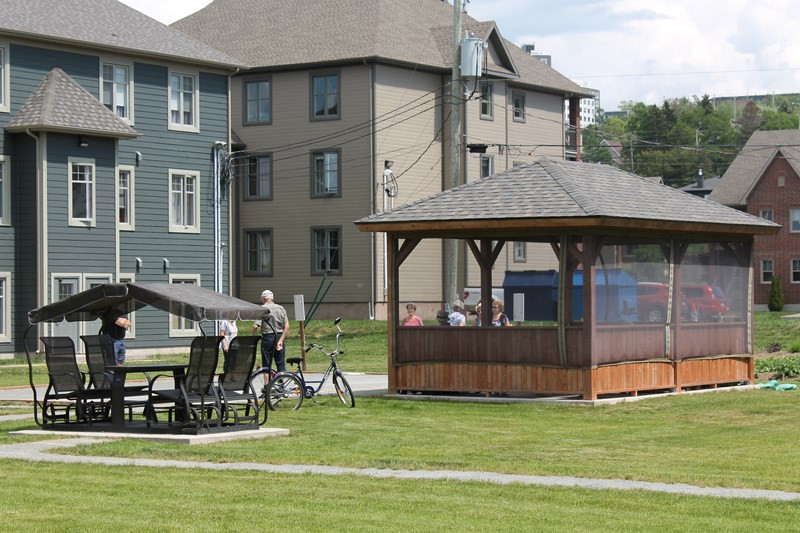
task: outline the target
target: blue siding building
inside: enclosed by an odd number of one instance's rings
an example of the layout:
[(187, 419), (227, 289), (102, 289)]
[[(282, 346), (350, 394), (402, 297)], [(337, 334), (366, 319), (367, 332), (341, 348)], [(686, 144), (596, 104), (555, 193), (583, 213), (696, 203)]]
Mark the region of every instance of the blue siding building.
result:
[[(229, 294), (229, 224), (228, 181), (222, 164), (229, 142), (229, 78), (241, 65), (239, 61), (113, 0), (3, 0), (3, 15), (0, 19), (0, 358), (22, 353), (22, 337), (27, 325), (27, 311), (102, 283), (121, 281), (193, 283)], [(127, 343), (130, 352), (188, 348), (187, 338), (197, 334), (196, 325), (146, 308), (132, 315), (134, 325)], [(78, 335), (97, 333), (98, 323), (63, 323), (41, 327), (37, 335), (69, 335), (78, 343)]]

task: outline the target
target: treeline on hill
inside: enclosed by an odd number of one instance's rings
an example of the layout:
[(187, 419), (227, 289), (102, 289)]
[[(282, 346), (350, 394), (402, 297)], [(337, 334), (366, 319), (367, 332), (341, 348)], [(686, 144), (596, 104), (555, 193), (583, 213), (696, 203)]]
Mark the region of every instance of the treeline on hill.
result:
[(583, 128), (582, 161), (611, 164), (641, 176), (660, 176), (666, 185), (679, 187), (693, 183), (700, 168), (706, 178), (721, 176), (731, 163), (755, 130), (798, 129), (800, 117), (794, 113), (800, 95), (780, 95), (758, 101), (739, 99), (712, 100), (708, 96), (665, 100), (662, 105), (646, 105), (640, 102), (625, 102), (620, 107), (627, 115), (605, 118), (601, 109), (598, 113), (598, 124)]

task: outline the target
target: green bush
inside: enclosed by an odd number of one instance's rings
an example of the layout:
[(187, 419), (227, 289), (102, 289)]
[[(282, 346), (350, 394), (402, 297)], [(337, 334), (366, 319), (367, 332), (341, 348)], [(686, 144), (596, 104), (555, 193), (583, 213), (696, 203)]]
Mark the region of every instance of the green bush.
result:
[(800, 376), (800, 356), (788, 356), (786, 357), (775, 357), (757, 358), (755, 361), (755, 369), (757, 373), (774, 373), (777, 379), (790, 378)]
[(795, 342), (797, 343), (792, 343), (789, 348), (789, 351), (793, 353), (795, 353), (800, 352), (800, 343)]
[(773, 276), (772, 278), (768, 302), (768, 307), (770, 311), (781, 311), (784, 306), (784, 296), (779, 276)]

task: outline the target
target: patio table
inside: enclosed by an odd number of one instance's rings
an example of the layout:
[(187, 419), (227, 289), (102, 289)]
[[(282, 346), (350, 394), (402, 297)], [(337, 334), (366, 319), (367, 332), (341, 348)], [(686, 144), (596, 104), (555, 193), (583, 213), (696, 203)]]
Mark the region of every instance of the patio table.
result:
[(176, 389), (185, 373), (186, 365), (182, 364), (176, 364), (160, 363), (158, 364), (145, 364), (113, 366), (107, 366), (106, 370), (113, 373), (111, 392), (111, 421), (114, 429), (125, 429), (125, 384), (126, 378), (129, 373), (173, 373)]

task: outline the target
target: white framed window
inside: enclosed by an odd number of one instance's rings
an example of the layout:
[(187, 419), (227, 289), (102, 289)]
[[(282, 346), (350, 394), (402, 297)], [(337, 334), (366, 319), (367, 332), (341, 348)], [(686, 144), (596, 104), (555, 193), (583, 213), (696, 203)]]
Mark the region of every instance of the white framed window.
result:
[(95, 195), (96, 191), (95, 180), (95, 159), (69, 158), (68, 163), (69, 180), (68, 195), (69, 218), (68, 225), (74, 226), (94, 227), (96, 223), (95, 212)]
[(199, 171), (175, 170), (169, 169), (170, 188), (169, 209), (169, 231), (183, 233), (200, 233), (200, 224)]
[(527, 261), (527, 242), (514, 242), (513, 253), (513, 261), (516, 263), (523, 263)]
[(198, 75), (189, 73), (169, 72), (168, 97), (169, 112), (168, 125), (169, 129), (173, 130), (195, 132), (199, 132), (199, 119), (198, 115), (199, 105), (199, 96)]
[(513, 115), (513, 121), (518, 122), (524, 123), (526, 120), (526, 96), (524, 92), (512, 91)]
[(245, 267), (244, 272), (245, 276), (273, 276), (273, 241), (271, 229), (245, 230), (245, 254), (244, 263)]
[(800, 208), (790, 208), (790, 232), (793, 233), (800, 232)]
[(267, 154), (245, 158), (245, 171), (244, 192), (245, 200), (264, 200), (272, 198), (272, 156)]
[[(128, 318), (131, 323), (131, 326), (127, 332), (125, 338), (128, 339), (135, 339), (135, 312), (131, 312), (133, 313), (128, 314)], [(135, 283), (135, 274), (129, 273), (118, 273), (117, 283)]]
[(338, 72), (332, 73), (311, 74), (311, 108), (310, 110), (311, 120), (323, 120), (336, 119), (340, 118), (340, 77)]
[(772, 259), (761, 259), (760, 263), (761, 267), (761, 283), (771, 283), (773, 277), (774, 271), (774, 264)]
[(0, 154), (0, 226), (7, 226), (11, 225), (10, 201), (10, 178), (11, 180), (10, 171), (11, 166), (10, 161), (10, 157)]
[(493, 156), (482, 155), (480, 160), (481, 166), (481, 175), (480, 173), (481, 178), (485, 178), (490, 176), (494, 173), (493, 162)]
[(244, 125), (262, 125), (271, 123), (271, 78), (263, 79), (244, 81)]
[(480, 118), (492, 120), (493, 118), (493, 86), (492, 82), (482, 82), (480, 86)]
[(10, 83), (9, 50), (8, 43), (0, 41), (0, 112), (6, 113), (10, 112)]
[(341, 247), (341, 227), (336, 226), (332, 227), (312, 227), (312, 275), (322, 275), (326, 273), (336, 275), (341, 274), (342, 270)]
[[(186, 318), (170, 314), (169, 337), (193, 337), (201, 333), (197, 323)], [(200, 285), (200, 274), (169, 274), (169, 284), (185, 284)]]
[(126, 230), (131, 231), (135, 229), (135, 213), (134, 209), (135, 201), (135, 167), (127, 165), (120, 165), (117, 170), (117, 196), (118, 200), (117, 211), (117, 219), (120, 230)]
[(100, 75), (100, 82), (102, 103), (115, 114), (129, 124), (133, 124), (133, 104), (134, 100), (133, 93), (133, 68), (130, 63), (111, 61), (102, 61)]
[(341, 196), (339, 183), (340, 167), (339, 163), (340, 159), (338, 150), (313, 152), (311, 155), (312, 183), (311, 187), (312, 197), (320, 197)]
[(791, 283), (795, 284), (800, 282), (800, 259), (794, 258), (791, 261)]
[(11, 342), (11, 301), (12, 297), (11, 292), (11, 272), (0, 272), (0, 342), (5, 343)]
[(774, 220), (773, 215), (773, 210), (771, 209), (766, 208), (764, 209), (760, 209), (759, 213), (759, 217), (765, 220), (772, 221)]

